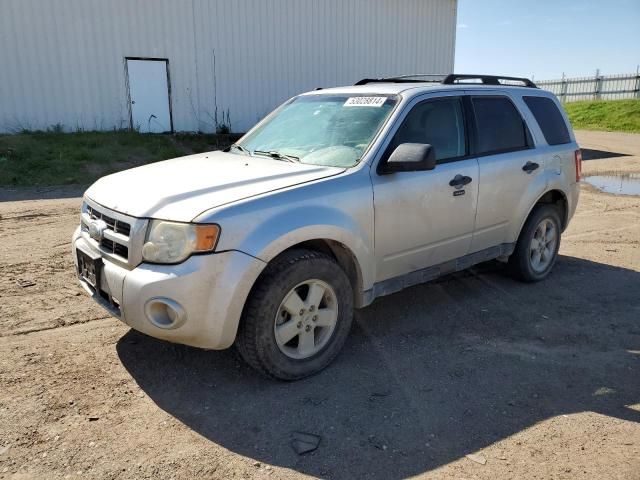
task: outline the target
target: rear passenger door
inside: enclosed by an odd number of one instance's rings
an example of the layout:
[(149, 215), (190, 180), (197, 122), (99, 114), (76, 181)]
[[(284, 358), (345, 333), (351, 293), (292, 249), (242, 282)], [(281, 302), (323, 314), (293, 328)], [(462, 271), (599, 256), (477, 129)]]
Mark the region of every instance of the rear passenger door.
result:
[(475, 229), (472, 241), (471, 253), (505, 243), (512, 243), (516, 241), (518, 231), (530, 207), (545, 190), (544, 157), (535, 150), (532, 136), (523, 115), (526, 110), (519, 99), (503, 94), (502, 92), (473, 92), (470, 99), (471, 116), (473, 120), (472, 151), (478, 158), (480, 174), (480, 186)]

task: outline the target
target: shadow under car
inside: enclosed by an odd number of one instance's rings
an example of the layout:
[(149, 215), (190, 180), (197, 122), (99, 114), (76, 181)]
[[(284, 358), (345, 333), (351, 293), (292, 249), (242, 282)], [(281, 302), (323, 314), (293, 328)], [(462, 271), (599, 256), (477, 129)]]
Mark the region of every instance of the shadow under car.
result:
[[(639, 360), (640, 336), (638, 291), (640, 272), (561, 255), (548, 280), (534, 284), (517, 283), (506, 276), (498, 263), (490, 263), (377, 300), (373, 305), (357, 312), (350, 338), (336, 361), (318, 375), (291, 384), (261, 378), (239, 360), (234, 350), (215, 352), (166, 343), (130, 330), (116, 345), (120, 359), (139, 385), (158, 406), (203, 436), (229, 450), (264, 463), (281, 466), (318, 477), (398, 479), (430, 471), (555, 416), (590, 411), (640, 423), (640, 413), (628, 406), (640, 402)], [(299, 456), (291, 447), (292, 432), (307, 432), (322, 437), (317, 451)]]

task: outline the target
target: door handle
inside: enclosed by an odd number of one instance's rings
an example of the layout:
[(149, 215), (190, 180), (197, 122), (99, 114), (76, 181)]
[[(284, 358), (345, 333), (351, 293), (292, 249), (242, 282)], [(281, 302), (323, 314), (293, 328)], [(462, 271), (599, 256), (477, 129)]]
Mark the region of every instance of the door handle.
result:
[(533, 172), (535, 170), (539, 168), (539, 164), (534, 162), (527, 161), (527, 162), (522, 168), (522, 170), (529, 174)]
[(449, 182), (449, 185), (453, 187), (460, 188), (468, 184), (472, 181), (472, 178), (468, 176), (465, 176), (458, 174)]

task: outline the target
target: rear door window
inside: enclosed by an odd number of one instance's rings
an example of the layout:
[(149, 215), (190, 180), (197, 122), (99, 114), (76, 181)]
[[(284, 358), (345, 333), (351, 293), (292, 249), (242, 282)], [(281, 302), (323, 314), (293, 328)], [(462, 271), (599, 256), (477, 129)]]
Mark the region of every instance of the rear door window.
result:
[(554, 101), (548, 98), (535, 96), (524, 96), (523, 99), (533, 114), (548, 144), (553, 145), (565, 144), (571, 142), (569, 132), (563, 117)]
[(475, 114), (477, 133), (477, 154), (484, 154), (498, 153), (529, 148), (530, 144), (528, 130), (525, 122), (511, 100), (506, 97), (496, 96), (482, 96), (478, 97), (471, 97)]

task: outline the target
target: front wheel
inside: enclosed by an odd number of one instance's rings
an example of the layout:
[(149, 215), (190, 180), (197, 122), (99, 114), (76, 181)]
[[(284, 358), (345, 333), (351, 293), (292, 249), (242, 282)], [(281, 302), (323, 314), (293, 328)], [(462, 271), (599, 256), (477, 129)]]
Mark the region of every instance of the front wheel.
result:
[(257, 282), (245, 307), (236, 341), (236, 345), (244, 360), (255, 369), (268, 376), (284, 380), (297, 380), (316, 373), (326, 367), (340, 351), (349, 333), (353, 315), (353, 294), (351, 285), (345, 273), (332, 257), (323, 253), (307, 250), (292, 250), (283, 254), (271, 263)]
[(526, 282), (533, 282), (542, 280), (549, 274), (556, 261), (560, 244), (561, 230), (560, 216), (558, 210), (555, 206), (547, 204), (539, 204), (533, 209), (522, 230), (518, 239), (515, 250), (509, 259), (509, 269), (516, 278)]

